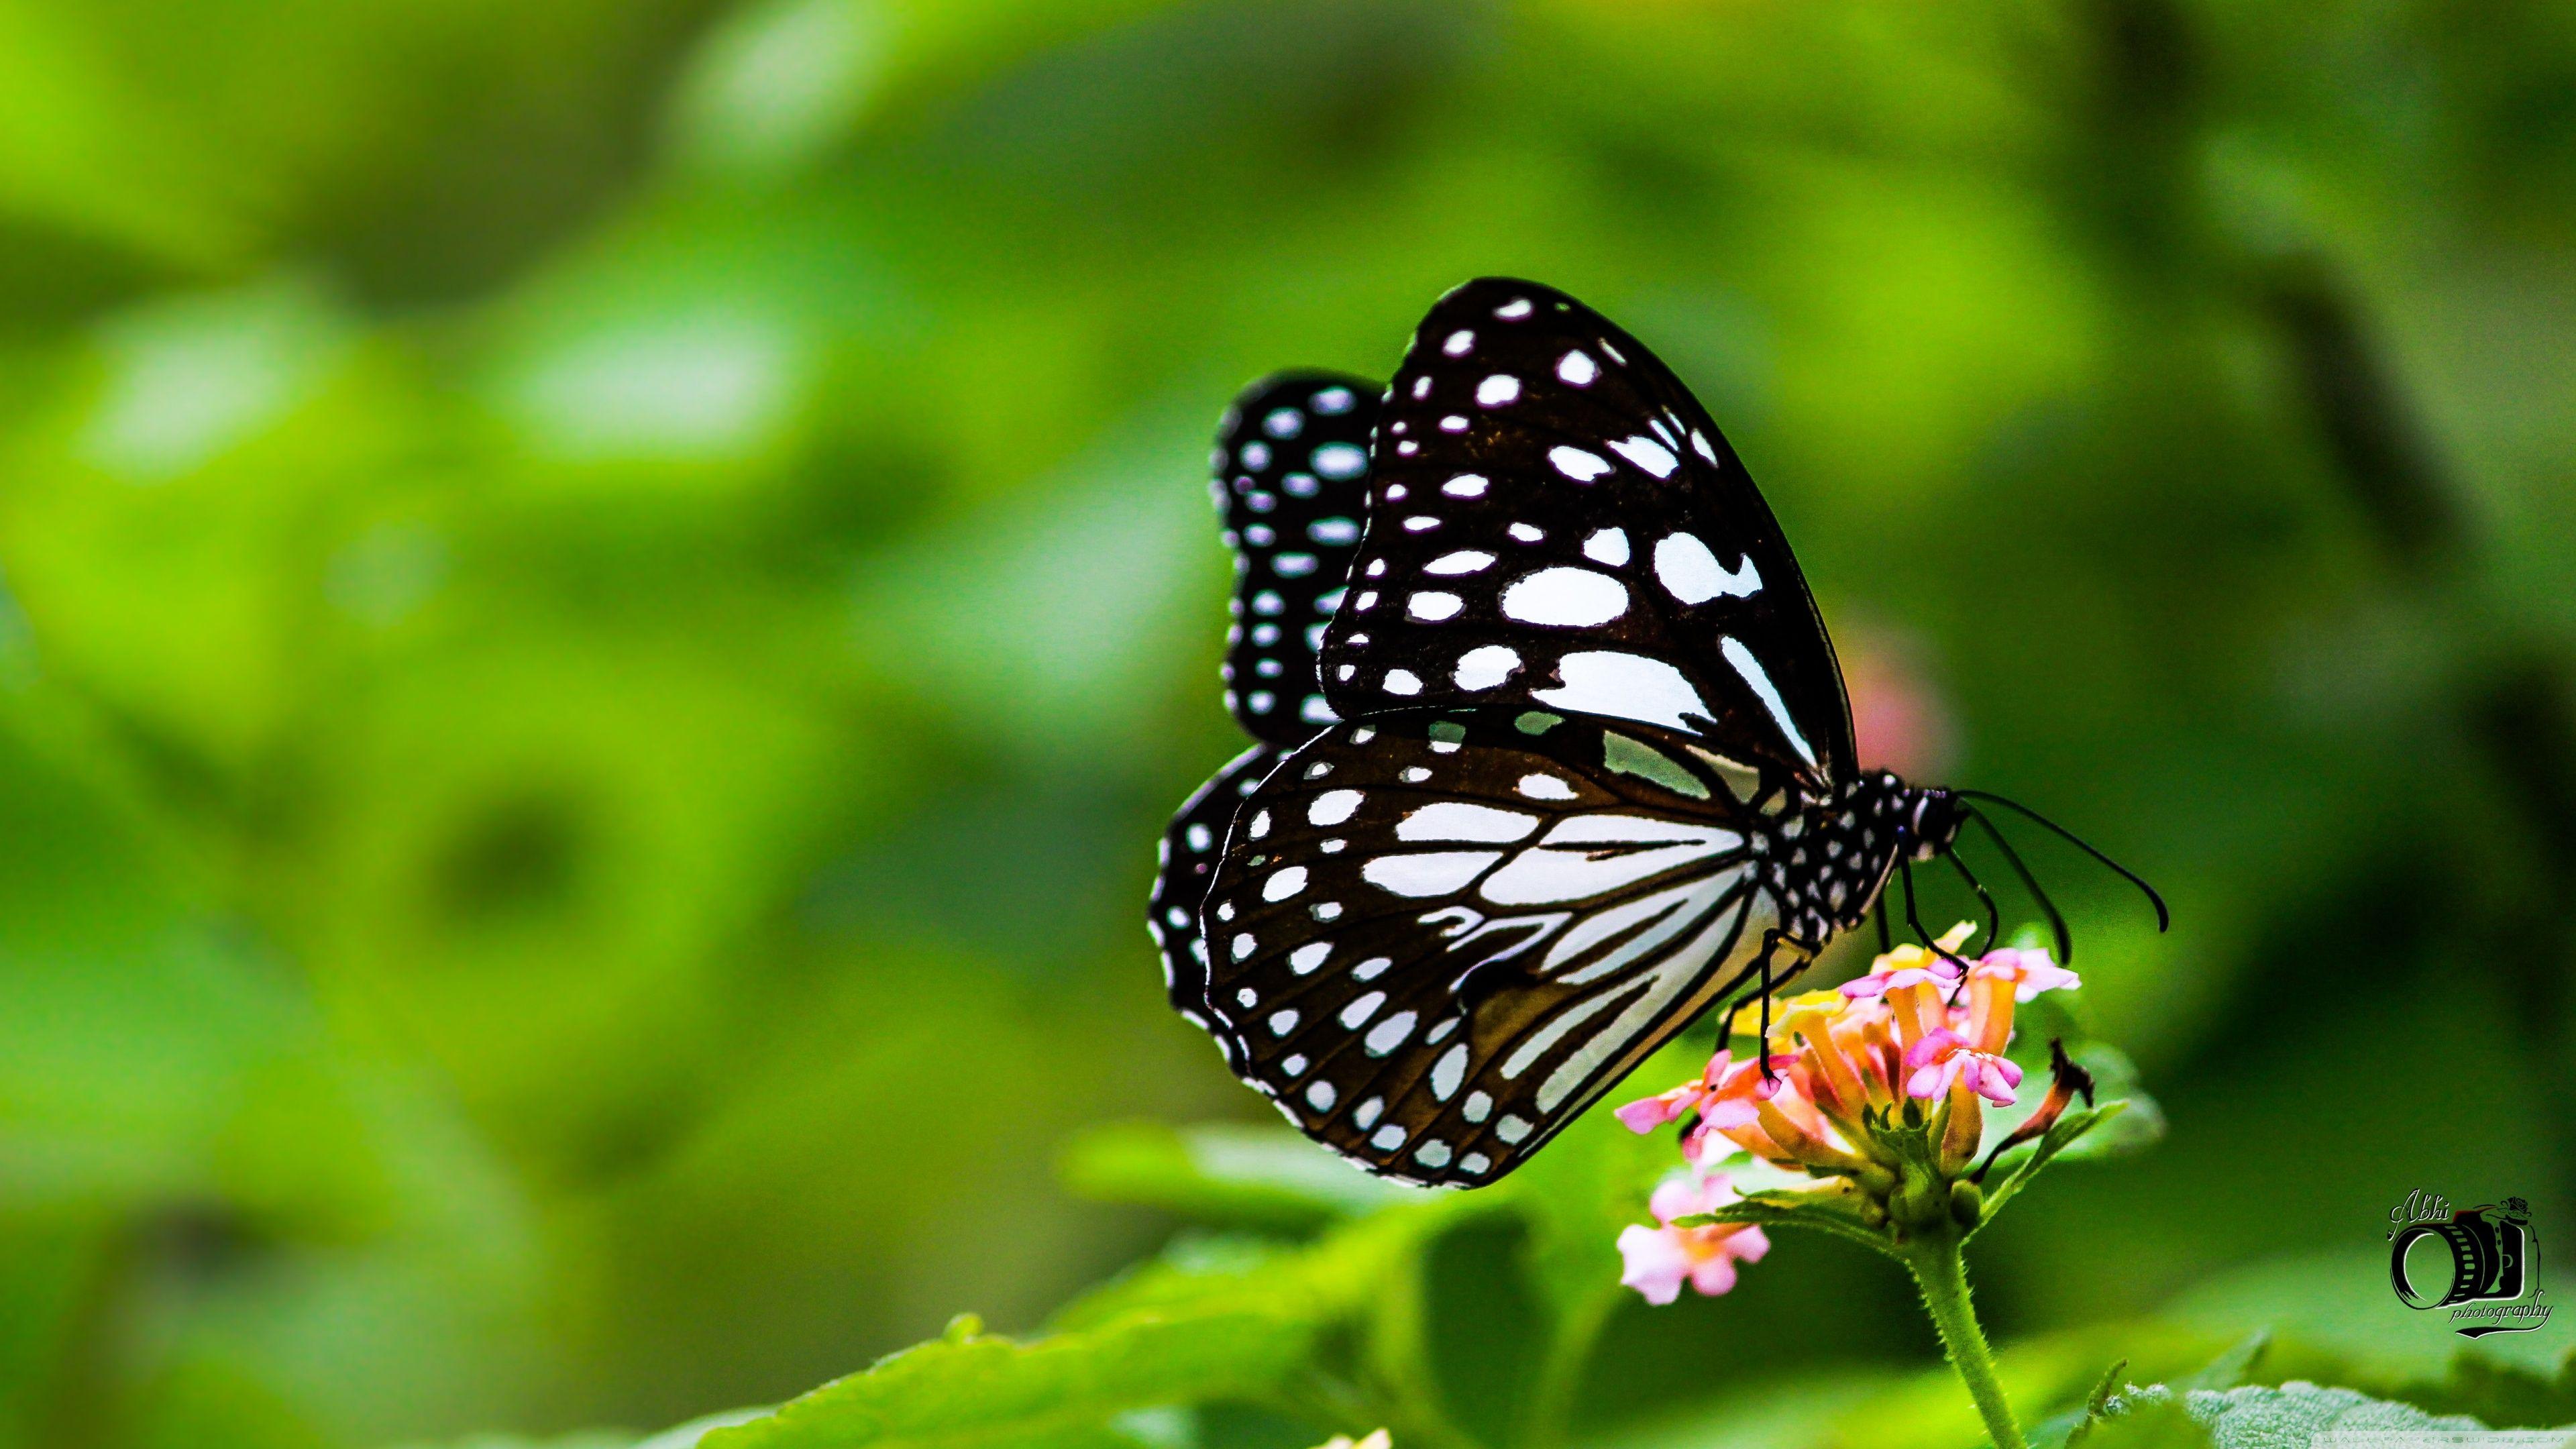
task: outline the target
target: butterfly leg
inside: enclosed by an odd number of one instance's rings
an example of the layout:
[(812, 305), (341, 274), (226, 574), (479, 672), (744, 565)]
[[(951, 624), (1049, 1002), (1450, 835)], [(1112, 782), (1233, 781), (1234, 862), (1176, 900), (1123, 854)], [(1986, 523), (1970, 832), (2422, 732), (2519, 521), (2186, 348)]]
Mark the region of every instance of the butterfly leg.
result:
[(1915, 932), (1919, 940), (1939, 956), (1961, 967), (1963, 972), (1972, 964), (1949, 949), (1940, 945), (1937, 939), (1924, 927), (1919, 918), (1910, 860), (1900, 856), (1898, 864), (1905, 900), (1905, 913), (1908, 926)]
[(1782, 974), (1782, 980), (1793, 978), (1810, 964), (1821, 951), (1823, 944), (1775, 927), (1765, 930), (1756, 966), (1761, 1025), (1757, 1047), (1766, 1081), (1773, 1080), (1769, 1048), (1770, 1008), (1774, 985), (1773, 959), (1780, 946), (1787, 945), (1801, 957), (1796, 967)]
[[(2000, 945), (2000, 924), (1999, 911), (1993, 898), (1960, 856), (1954, 851), (1946, 853), (1945, 857), (1983, 904), (1987, 919), (1985, 949), (1991, 951)], [(1966, 988), (1967, 978), (1964, 973), (1949, 994), (1949, 1002), (1955, 1006)]]

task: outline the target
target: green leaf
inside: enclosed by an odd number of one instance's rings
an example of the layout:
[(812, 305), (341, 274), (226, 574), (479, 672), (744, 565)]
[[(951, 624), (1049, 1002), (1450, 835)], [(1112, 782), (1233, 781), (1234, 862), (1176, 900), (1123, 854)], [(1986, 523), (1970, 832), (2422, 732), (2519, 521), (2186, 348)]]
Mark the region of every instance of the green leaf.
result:
[[(2412, 1405), (2373, 1398), (2356, 1390), (2294, 1381), (2275, 1387), (2253, 1386), (2224, 1390), (2188, 1388), (2157, 1385), (2134, 1388), (2112, 1397), (2092, 1421), (2061, 1442), (2096, 1449), (2310, 1449), (2329, 1435), (2416, 1435), (2482, 1430), (2485, 1426), (2472, 1416), (2433, 1416)], [(2242, 1371), (2262, 1346), (2250, 1340), (2203, 1372)]]
[[(2128, 1360), (2123, 1359), (2106, 1371), (2082, 1406), (2036, 1425), (2029, 1434), (2032, 1449), (2062, 1449), (2069, 1445), (2097, 1443), (2092, 1435), (2106, 1423), (2140, 1405), (2171, 1403), (2170, 1391), (2160, 1385), (2141, 1390), (2125, 1386)], [(2255, 1333), (2223, 1353), (2175, 1385), (2182, 1391), (2221, 1391), (2239, 1386), (2270, 1346), (2268, 1333)], [(2142, 1412), (2135, 1422), (2125, 1423), (2120, 1433), (2141, 1436), (2141, 1443), (2162, 1442), (2154, 1436), (2163, 1435), (2181, 1444), (2204, 1444), (2206, 1435), (2191, 1423), (2168, 1424), (2161, 1406), (2151, 1413)]]
[(2410, 1405), (2371, 1398), (2355, 1390), (2294, 1381), (2277, 1387), (2244, 1387), (2224, 1392), (2194, 1391), (2185, 1400), (2191, 1418), (2208, 1427), (2215, 1449), (2309, 1449), (2326, 1432), (2473, 1430), (2484, 1426), (2465, 1416), (2431, 1416)]
[[(2224, 1342), (2150, 1320), (2100, 1325), (2001, 1345), (1996, 1364), (2007, 1397), (2028, 1420), (2062, 1409), (2078, 1412), (2031, 1426), (2033, 1449), (2057, 1449), (2068, 1441), (2061, 1437), (2104, 1383), (2104, 1364), (2126, 1357), (2126, 1372), (2152, 1379), (2182, 1375), (2208, 1362)], [(1944, 1365), (1928, 1368), (1874, 1394), (1852, 1397), (1835, 1418), (1833, 1435), (1817, 1439), (1853, 1449), (1954, 1449), (1986, 1442), (1976, 1414), (1954, 1371)]]
[(2205, 1449), (2212, 1444), (2210, 1429), (2193, 1417), (2185, 1404), (2159, 1385), (2117, 1396), (2106, 1404), (2102, 1415), (2082, 1424), (2063, 1443), (2090, 1449)]
[(647, 1436), (615, 1429), (587, 1429), (554, 1436), (535, 1437), (512, 1434), (476, 1434), (443, 1442), (437, 1449), (693, 1449), (705, 1435), (715, 1430), (741, 1424), (774, 1411), (768, 1406), (725, 1411), (707, 1415)]
[(2186, 1392), (2231, 1390), (2244, 1384), (2270, 1348), (2272, 1337), (2268, 1332), (2256, 1332), (2232, 1347), (2195, 1373), (2179, 1382), (2176, 1387)]
[(1715, 1211), (1674, 1219), (1674, 1226), (1690, 1227), (1729, 1223), (1744, 1223), (1767, 1227), (1795, 1227), (1829, 1233), (1893, 1255), (1894, 1244), (1884, 1230), (1865, 1221), (1860, 1212), (1861, 1199), (1857, 1194), (1823, 1189), (1812, 1191), (1758, 1191)]
[(1103, 1125), (1077, 1136), (1062, 1156), (1061, 1173), (1070, 1190), (1092, 1199), (1155, 1207), (1203, 1222), (1299, 1230), (1368, 1214), (1399, 1204), (1425, 1201), (1435, 1194), (1367, 1175), (1288, 1129), (1224, 1124), (1181, 1128), (1142, 1122)]
[(804, 1395), (768, 1417), (709, 1433), (702, 1449), (815, 1449), (825, 1446), (989, 1446), (1111, 1442), (1108, 1420), (1124, 1412), (1210, 1398), (1270, 1396), (1307, 1358), (1320, 1324), (1291, 1305), (1283, 1313), (1247, 1303), (1212, 1303), (1167, 1312), (1135, 1314), (1107, 1324), (1026, 1344), (999, 1337), (935, 1341), (894, 1355), (869, 1369)]

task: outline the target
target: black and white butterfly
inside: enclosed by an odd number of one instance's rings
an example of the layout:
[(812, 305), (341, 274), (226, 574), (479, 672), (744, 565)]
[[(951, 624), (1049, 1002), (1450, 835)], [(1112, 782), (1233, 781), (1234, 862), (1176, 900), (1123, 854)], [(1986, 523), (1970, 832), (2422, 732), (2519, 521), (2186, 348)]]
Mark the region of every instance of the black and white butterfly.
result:
[(1172, 822), (1151, 909), (1174, 1006), (1217, 1038), (1230, 1066), (1310, 1135), (1377, 1172), (1419, 1183), (1473, 1186), (1502, 1177), (1703, 1010), (1750, 986), (1766, 993), (1876, 906), (1893, 873), (1949, 852), (1976, 808), (1967, 795), (1861, 770), (1834, 648), (1789, 547), (1741, 463), (1689, 391), (1637, 340), (1564, 294), (1529, 282), (1486, 278), (1454, 289), (1431, 310), (1387, 389), (1331, 374), (1284, 374), (1255, 385), (1226, 416), (1215, 456), (1215, 488), (1241, 572), (1227, 672), (1229, 705), (1258, 743), (1192, 796)]

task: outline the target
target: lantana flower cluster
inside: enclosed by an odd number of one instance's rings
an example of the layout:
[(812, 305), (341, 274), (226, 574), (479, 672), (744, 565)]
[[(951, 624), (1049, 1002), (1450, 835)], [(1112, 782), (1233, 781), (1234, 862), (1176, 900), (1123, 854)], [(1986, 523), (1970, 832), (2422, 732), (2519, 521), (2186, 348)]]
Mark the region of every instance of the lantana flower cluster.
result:
[[(1620, 1121), (1641, 1134), (1679, 1121), (1687, 1170), (1659, 1187), (1651, 1204), (1658, 1226), (1632, 1225), (1619, 1238), (1625, 1282), (1654, 1303), (1672, 1302), (1684, 1282), (1711, 1296), (1733, 1287), (1736, 1263), (1759, 1260), (1770, 1246), (1759, 1225), (1737, 1222), (1682, 1224), (1741, 1201), (1722, 1165), (1743, 1155), (1818, 1179), (1813, 1191), (1845, 1196), (1854, 1221), (1873, 1229), (1945, 1213), (1972, 1227), (1979, 1207), (1974, 1167), (1983, 1142), (1986, 1110), (2016, 1103), (2024, 1071), (2004, 1054), (2013, 1037), (2015, 1008), (2046, 991), (2077, 988), (2080, 979), (2039, 949), (1998, 948), (1965, 965), (1955, 956), (1971, 930), (1964, 924), (1942, 937), (1937, 950), (1907, 944), (1877, 957), (1867, 975), (1834, 988), (1782, 1000), (1760, 1053), (1741, 1058), (1723, 1047), (1697, 1079), (1616, 1109)], [(2089, 1080), (2060, 1053), (2047, 1100), (1986, 1157), (2047, 1132)]]

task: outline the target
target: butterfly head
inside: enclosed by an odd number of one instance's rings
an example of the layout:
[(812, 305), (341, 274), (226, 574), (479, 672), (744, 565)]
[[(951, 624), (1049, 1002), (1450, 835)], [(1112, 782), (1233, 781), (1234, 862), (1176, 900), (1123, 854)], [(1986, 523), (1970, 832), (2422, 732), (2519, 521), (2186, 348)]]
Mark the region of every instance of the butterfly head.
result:
[(1929, 861), (1950, 851), (1966, 821), (1965, 806), (1956, 794), (1948, 789), (1910, 787), (1890, 773), (1883, 777), (1901, 808), (1901, 848), (1915, 861)]

